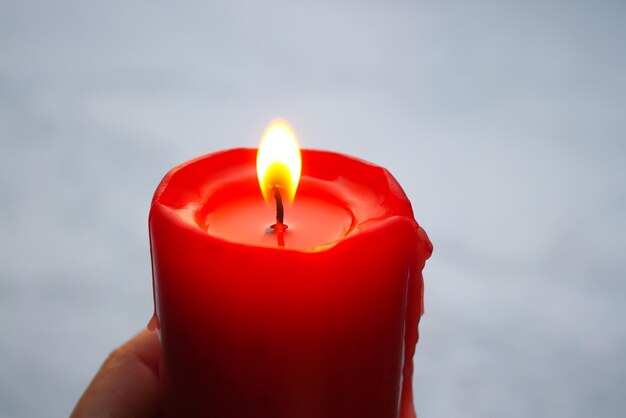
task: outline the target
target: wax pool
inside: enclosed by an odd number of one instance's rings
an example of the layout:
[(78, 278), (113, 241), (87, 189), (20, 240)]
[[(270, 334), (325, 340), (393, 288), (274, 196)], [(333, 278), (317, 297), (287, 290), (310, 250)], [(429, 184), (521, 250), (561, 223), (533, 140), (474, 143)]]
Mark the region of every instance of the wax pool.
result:
[(411, 205), (397, 182), (385, 169), (347, 156), (321, 151), (302, 151), (302, 178), (293, 204), (285, 207), (285, 222), (289, 227), (279, 241), (276, 233), (267, 232), (275, 217), (275, 208), (264, 201), (255, 175), (255, 149), (235, 149), (201, 157), (174, 168), (163, 180), (155, 193), (149, 221), (151, 241), (156, 316), (162, 341), (161, 372), (162, 409), (165, 417), (262, 418), (409, 418), (414, 416), (411, 391), (412, 359), (417, 339), (423, 292), (422, 269), (433, 248), (424, 232), (414, 220)]

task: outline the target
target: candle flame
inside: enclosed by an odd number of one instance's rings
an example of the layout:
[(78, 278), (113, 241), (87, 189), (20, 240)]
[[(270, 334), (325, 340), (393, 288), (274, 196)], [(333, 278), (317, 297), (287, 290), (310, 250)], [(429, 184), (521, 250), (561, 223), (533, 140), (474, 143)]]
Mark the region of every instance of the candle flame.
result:
[(273, 120), (266, 129), (261, 140), (256, 161), (258, 181), (265, 200), (270, 201), (274, 196), (274, 189), (278, 188), (283, 198), (288, 202), (292, 202), (295, 196), (301, 173), (301, 155), (296, 136), (289, 124), (283, 120)]

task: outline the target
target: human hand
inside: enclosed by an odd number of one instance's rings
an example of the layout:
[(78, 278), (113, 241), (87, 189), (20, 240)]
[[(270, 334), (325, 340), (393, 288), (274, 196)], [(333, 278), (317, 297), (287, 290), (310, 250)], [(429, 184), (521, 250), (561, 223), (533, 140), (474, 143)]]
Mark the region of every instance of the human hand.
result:
[(159, 343), (156, 332), (144, 330), (123, 345), (112, 352), (104, 363), (87, 388), (75, 407), (70, 418), (152, 418), (157, 416), (158, 410), (158, 379)]

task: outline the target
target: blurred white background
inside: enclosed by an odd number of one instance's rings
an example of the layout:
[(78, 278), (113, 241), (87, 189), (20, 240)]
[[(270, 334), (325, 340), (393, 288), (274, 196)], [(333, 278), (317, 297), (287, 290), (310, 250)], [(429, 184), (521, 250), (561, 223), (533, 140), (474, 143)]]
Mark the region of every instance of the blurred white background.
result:
[(626, 412), (626, 57), (626, 3), (622, 1), (314, 1), (53, 1), (0, 1), (0, 417), (65, 417), (108, 352), (147, 324), (152, 308), (147, 218), (152, 193), (167, 169), (192, 157), (223, 148), (256, 145), (268, 120), (283, 115), (294, 125), (304, 147), (343, 151), (385, 166), (399, 179), (413, 203), (416, 217), (436, 245), (426, 269), (426, 306), (416, 358), (415, 389), (419, 418), (623, 417)]

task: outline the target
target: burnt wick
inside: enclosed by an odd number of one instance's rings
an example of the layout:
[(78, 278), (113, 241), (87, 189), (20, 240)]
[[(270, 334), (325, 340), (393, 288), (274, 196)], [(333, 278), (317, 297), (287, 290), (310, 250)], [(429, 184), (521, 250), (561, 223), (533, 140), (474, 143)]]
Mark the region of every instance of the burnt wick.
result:
[(284, 223), (284, 208), (282, 198), (279, 187), (275, 187), (273, 188), (274, 192), (274, 195), (276, 203), (276, 225), (283, 225)]
[(272, 225), (268, 230), (268, 232), (275, 233), (277, 236), (277, 242), (279, 246), (284, 247), (284, 233), (288, 226), (284, 222), (284, 207), (281, 193), (279, 188), (275, 186), (273, 188), (276, 205), (276, 223)]

